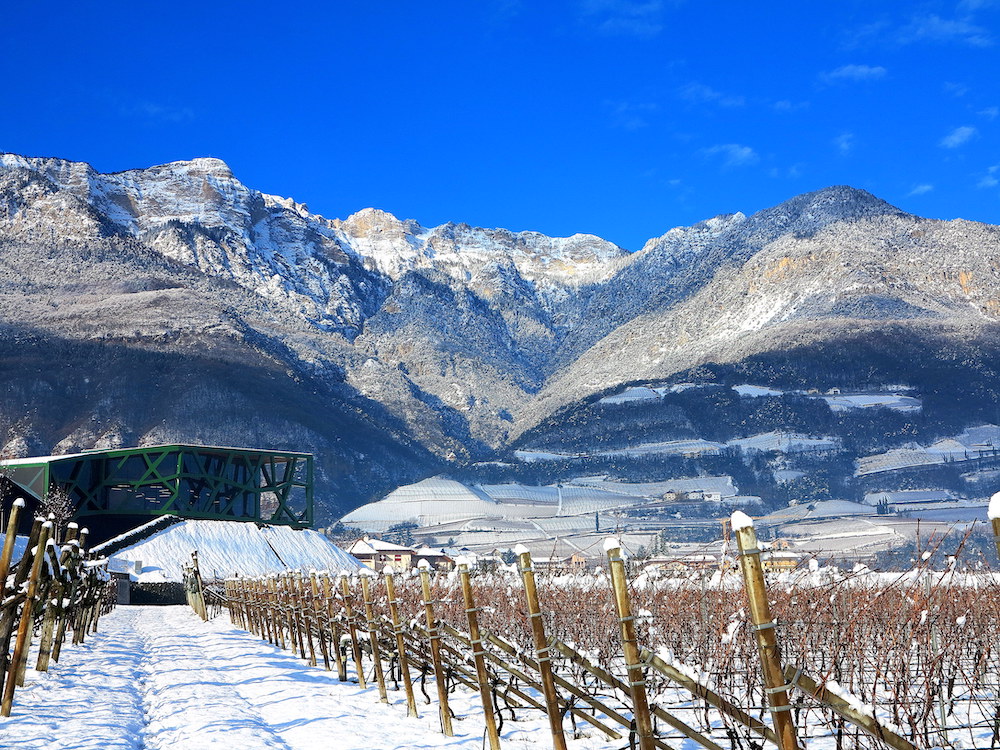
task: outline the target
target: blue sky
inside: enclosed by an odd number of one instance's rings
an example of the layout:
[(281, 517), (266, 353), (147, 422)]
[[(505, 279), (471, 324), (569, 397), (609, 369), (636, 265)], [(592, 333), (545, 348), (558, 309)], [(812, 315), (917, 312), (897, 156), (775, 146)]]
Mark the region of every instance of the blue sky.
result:
[(734, 211), (750, 213), (806, 191), (841, 183), (863, 188), (919, 216), (1000, 221), (1000, 2), (973, 0), (942, 2), (672, 2), (668, 0), (477, 0), (473, 2), (217, 2), (125, 3), (10, 3), (0, 33), (0, 62), (6, 72), (0, 116), (0, 151), (83, 160), (106, 172), (207, 155), (223, 158), (249, 187), (307, 202), (312, 211), (339, 218), (371, 205), (430, 226), (450, 221), (554, 234), (594, 233), (631, 249), (675, 226)]

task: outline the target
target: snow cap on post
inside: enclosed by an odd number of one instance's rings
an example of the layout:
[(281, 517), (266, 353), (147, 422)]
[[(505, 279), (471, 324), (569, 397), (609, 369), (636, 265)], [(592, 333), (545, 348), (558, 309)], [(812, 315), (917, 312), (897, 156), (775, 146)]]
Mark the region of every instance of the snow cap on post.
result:
[(620, 549), (621, 545), (620, 541), (615, 537), (609, 537), (605, 539), (603, 544), (603, 548), (606, 553), (614, 549)]
[(1000, 492), (996, 492), (990, 499), (988, 510), (988, 517), (991, 521), (993, 520), (1000, 519)]
[(528, 553), (529, 549), (524, 545), (520, 543), (514, 547), (513, 550), (514, 553), (519, 556)]
[(422, 558), (417, 562), (417, 567), (422, 570), (432, 568), (429, 562), (426, 558)]
[(13, 506), (15, 507), (24, 508), (25, 506), (25, 501), (23, 498), (19, 498), (14, 501)]
[(374, 576), (376, 575), (375, 571), (370, 568), (363, 566), (357, 570), (357, 576), (368, 577)]
[(382, 571), (384, 575), (392, 575), (396, 572), (394, 567), (390, 564), (386, 564)]
[(470, 567), (472, 566), (472, 558), (466, 555), (462, 555), (457, 557), (456, 557), (454, 561), (457, 567), (463, 566)]
[(731, 515), (731, 522), (733, 531), (738, 531), (747, 528), (753, 528), (754, 524), (752, 519), (748, 515), (741, 511), (737, 510)]

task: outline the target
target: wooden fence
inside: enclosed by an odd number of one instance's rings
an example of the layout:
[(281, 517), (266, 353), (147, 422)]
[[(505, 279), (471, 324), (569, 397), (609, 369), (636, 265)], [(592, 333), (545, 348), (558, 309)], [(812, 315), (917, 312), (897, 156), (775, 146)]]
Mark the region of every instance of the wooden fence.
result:
[[(684, 667), (641, 646), (637, 637), (623, 555), (615, 539), (605, 544), (614, 602), (620, 650), (614, 670), (600, 666), (570, 644), (546, 634), (546, 613), (539, 599), (530, 552), (516, 549), (524, 604), (531, 633), (532, 649), (480, 628), (473, 573), (465, 563), (458, 566), (465, 622), (459, 629), (436, 614), (429, 566), (419, 569), (420, 588), (388, 568), (381, 577), (366, 569), (360, 575), (292, 572), (255, 578), (238, 577), (203, 585), (194, 560), (185, 579), (192, 607), (205, 619), (213, 608), (226, 608), (233, 623), (284, 649), (291, 649), (311, 664), (337, 670), (340, 681), (347, 680), (349, 661), (361, 686), (372, 676), (382, 701), (387, 701), (387, 682), (405, 689), (408, 714), (418, 715), (413, 686), (418, 683), (428, 702), (425, 679), (433, 674), (441, 732), (452, 735), (451, 692), (457, 684), (478, 692), (481, 700), (486, 741), (493, 750), (500, 748), (500, 724), (517, 710), (537, 710), (546, 714), (554, 748), (565, 749), (567, 721), (574, 732), (583, 722), (618, 743), (626, 739), (633, 748), (671, 750), (674, 739), (688, 739), (709, 750), (724, 750), (708, 730), (692, 726), (691, 714), (713, 711), (731, 748), (759, 748), (769, 744), (784, 750), (799, 750), (793, 715), (800, 715), (803, 703), (810, 700), (868, 735), (874, 743), (902, 750), (914, 750), (915, 744), (880, 721), (843, 691), (807, 674), (804, 667), (783, 664), (770, 611), (755, 532), (751, 523), (736, 525), (742, 572), (768, 702), (756, 710), (718, 692)], [(651, 701), (646, 688), (652, 679), (667, 683), (687, 698), (670, 707)], [(409, 603), (424, 615), (404, 622), (399, 615), (399, 585), (420, 599)], [(770, 723), (757, 718), (762, 711), (771, 715)]]
[(103, 566), (87, 562), (84, 550), (88, 530), (79, 531), (76, 524), (68, 524), (64, 539), (58, 539), (52, 519), (35, 518), (23, 555), (17, 563), (13, 561), (18, 523), (25, 503), (17, 499), (12, 508), (0, 557), (0, 584), (3, 590), (0, 606), (0, 679), (3, 683), (0, 714), (10, 716), (16, 687), (23, 687), (32, 639), (38, 637), (38, 649), (35, 670), (47, 671), (51, 662), (58, 662), (67, 633), (71, 631), (74, 644), (82, 643), (88, 633), (96, 632), (99, 617), (114, 605), (113, 591)]

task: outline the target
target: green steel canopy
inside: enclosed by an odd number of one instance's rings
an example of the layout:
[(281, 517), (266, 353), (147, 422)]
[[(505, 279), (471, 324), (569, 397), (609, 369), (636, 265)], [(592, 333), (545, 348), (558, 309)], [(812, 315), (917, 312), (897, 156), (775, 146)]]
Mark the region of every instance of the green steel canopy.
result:
[(56, 488), (64, 490), (76, 507), (76, 518), (99, 516), (155, 516), (169, 514), (191, 518), (248, 521), (306, 527), (313, 523), (313, 455), (304, 453), (223, 447), (172, 444), (129, 449), (95, 450), (75, 454), (0, 460), (0, 474), (40, 501)]

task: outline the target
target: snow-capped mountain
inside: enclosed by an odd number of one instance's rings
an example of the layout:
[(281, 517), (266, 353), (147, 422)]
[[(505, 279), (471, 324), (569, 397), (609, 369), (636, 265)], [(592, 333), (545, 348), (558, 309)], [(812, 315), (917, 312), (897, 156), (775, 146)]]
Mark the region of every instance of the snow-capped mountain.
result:
[(113, 233), (133, 236), (165, 256), (220, 278), (231, 280), (264, 297), (291, 307), (312, 323), (352, 339), (386, 296), (385, 278), (397, 280), (410, 271), (434, 269), (461, 283), (508, 272), (545, 287), (573, 286), (605, 279), (611, 272), (610, 260), (625, 255), (623, 250), (592, 235), (552, 238), (536, 233), (478, 229), (455, 223), (427, 230), (413, 221), (401, 221), (384, 211), (365, 209), (340, 222), (310, 213), (304, 204), (251, 190), (238, 181), (224, 162), (210, 157), (176, 162), (145, 169), (103, 174), (82, 163), (5, 154), (0, 159), (6, 178), (22, 185), (21, 200), (8, 202), (5, 220), (9, 228), (22, 231), (58, 226), (63, 237), (84, 239)]
[[(2, 365), (9, 376), (8, 394), (0, 409), (0, 440), (9, 452), (68, 450), (100, 444), (175, 439), (281, 444), (330, 452), (329, 479), (361, 470), (374, 473), (328, 505), (344, 505), (435, 462), (486, 456), (567, 404), (630, 381), (664, 379), (707, 362), (741, 362), (767, 352), (837, 344), (890, 326), (907, 336), (981, 342), (991, 352), (999, 306), (1000, 229), (979, 223), (933, 221), (911, 216), (865, 192), (842, 186), (809, 193), (748, 217), (736, 212), (668, 231), (633, 254), (590, 234), (563, 238), (450, 223), (431, 229), (376, 209), (364, 209), (342, 220), (313, 215), (304, 204), (245, 187), (218, 159), (197, 159), (107, 175), (78, 162), (3, 154), (0, 158), (0, 256), (8, 273), (0, 282)], [(44, 365), (53, 350), (66, 367)]]

